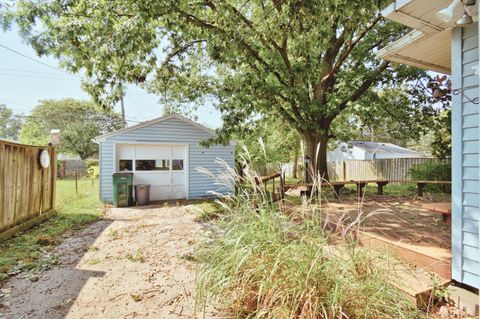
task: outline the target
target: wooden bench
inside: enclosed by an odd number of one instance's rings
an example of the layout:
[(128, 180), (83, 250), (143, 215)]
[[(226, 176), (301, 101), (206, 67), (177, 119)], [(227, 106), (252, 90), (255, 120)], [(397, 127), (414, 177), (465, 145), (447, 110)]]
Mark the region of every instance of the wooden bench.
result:
[[(347, 185), (356, 185), (357, 191), (357, 199), (360, 200), (364, 197), (364, 188), (369, 184), (377, 184), (377, 195), (384, 195), (384, 187), (390, 183), (417, 183), (417, 196), (423, 197), (424, 187), (429, 184), (444, 185), (451, 185), (451, 181), (426, 181), (404, 180), (352, 180), (350, 181), (339, 181), (325, 182), (321, 184), (321, 187), (332, 187), (333, 189), (335, 198), (340, 199), (340, 191)], [(306, 193), (310, 194), (314, 185), (313, 183), (307, 183), (303, 184), (296, 184), (293, 186), (300, 187), (306, 187), (307, 189)], [(293, 187), (291, 185), (285, 185), (285, 191)]]
[(365, 182), (370, 183), (376, 183), (377, 185), (377, 194), (379, 195), (383, 195), (383, 189), (387, 184), (396, 182), (397, 183), (413, 183), (417, 184), (417, 196), (419, 197), (423, 197), (423, 193), (425, 186), (429, 184), (434, 185), (451, 185), (451, 181), (428, 181), (408, 180), (368, 180)]
[(452, 211), (451, 207), (451, 203), (430, 203), (428, 204), (423, 204), (422, 207), (434, 212), (442, 214), (442, 220), (445, 222), (450, 223), (451, 221), (451, 211)]
[(318, 187), (319, 186), (327, 188), (332, 188), (336, 199), (340, 199), (340, 194), (341, 190), (347, 185), (356, 185), (357, 189), (357, 199), (361, 200), (363, 198), (365, 185), (369, 184), (365, 181), (333, 181), (329, 182), (324, 182), (320, 185), (311, 183), (307, 183), (291, 185), (285, 185), (285, 191), (286, 191), (294, 186), (297, 187), (304, 187), (308, 190), (302, 192), (302, 195), (310, 195), (314, 186)]

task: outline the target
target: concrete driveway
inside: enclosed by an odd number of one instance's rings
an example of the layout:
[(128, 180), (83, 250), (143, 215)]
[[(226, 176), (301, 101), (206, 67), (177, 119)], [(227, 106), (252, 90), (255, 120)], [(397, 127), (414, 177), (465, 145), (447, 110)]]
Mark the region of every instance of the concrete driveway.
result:
[[(4, 303), (7, 307), (3, 318), (204, 318), (203, 313), (195, 312), (195, 274), (196, 264), (190, 258), (194, 252), (197, 244), (207, 233), (205, 226), (195, 221), (195, 209), (193, 205), (178, 206), (174, 204), (158, 206), (151, 206), (144, 208), (110, 209), (105, 219), (90, 225), (79, 233), (65, 239), (55, 252), (60, 256), (60, 264), (42, 274), (35, 283), (27, 279), (12, 278), (3, 287)], [(207, 307), (205, 318), (216, 318), (214, 307)]]

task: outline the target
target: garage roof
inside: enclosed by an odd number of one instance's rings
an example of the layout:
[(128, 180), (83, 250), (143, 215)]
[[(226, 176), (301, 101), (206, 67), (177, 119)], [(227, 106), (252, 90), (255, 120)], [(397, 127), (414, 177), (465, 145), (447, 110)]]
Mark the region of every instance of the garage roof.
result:
[(407, 26), (415, 30), (411, 33), (381, 50), (376, 54), (382, 58), (389, 61), (410, 65), (428, 70), (449, 74), (451, 73), (451, 30), (454, 26), (454, 21), (461, 17), (463, 13), (461, 6), (455, 9), (454, 17), (451, 22), (446, 23), (441, 21), (436, 17), (436, 13), (440, 10), (450, 5), (453, 0), (439, 0), (435, 1), (415, 0), (396, 0), (382, 11), (382, 15), (388, 19)]
[(213, 135), (215, 134), (215, 131), (204, 126), (198, 123), (177, 114), (172, 114), (160, 117), (131, 126), (120, 130), (102, 135), (95, 138), (93, 141), (97, 143), (106, 141), (107, 138), (122, 134), (151, 125), (155, 124), (172, 119), (177, 119), (187, 123), (198, 128), (207, 132)]

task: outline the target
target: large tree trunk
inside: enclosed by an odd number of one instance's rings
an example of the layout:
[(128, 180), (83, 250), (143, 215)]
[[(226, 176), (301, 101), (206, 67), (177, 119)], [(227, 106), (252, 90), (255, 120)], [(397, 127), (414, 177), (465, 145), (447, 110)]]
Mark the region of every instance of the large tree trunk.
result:
[(327, 165), (327, 155), (328, 133), (308, 132), (305, 134), (306, 148), (306, 154), (309, 160), (309, 166), (308, 170), (309, 172), (308, 181), (311, 182), (313, 177), (319, 176), (324, 179), (329, 180)]

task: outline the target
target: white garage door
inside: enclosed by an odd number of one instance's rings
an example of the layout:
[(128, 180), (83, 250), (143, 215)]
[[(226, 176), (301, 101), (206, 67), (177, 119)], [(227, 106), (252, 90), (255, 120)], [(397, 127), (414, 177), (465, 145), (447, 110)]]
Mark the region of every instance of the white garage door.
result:
[(186, 167), (187, 163), (187, 147), (179, 145), (143, 145), (117, 144), (117, 171), (130, 171), (134, 173), (134, 184), (147, 184), (151, 185), (150, 194), (150, 200), (182, 199), (187, 197), (186, 183), (187, 177)]

